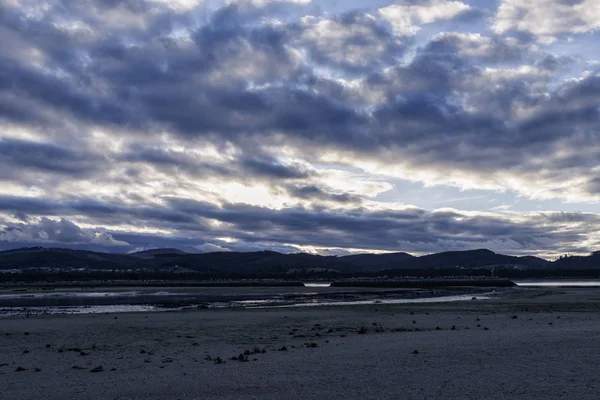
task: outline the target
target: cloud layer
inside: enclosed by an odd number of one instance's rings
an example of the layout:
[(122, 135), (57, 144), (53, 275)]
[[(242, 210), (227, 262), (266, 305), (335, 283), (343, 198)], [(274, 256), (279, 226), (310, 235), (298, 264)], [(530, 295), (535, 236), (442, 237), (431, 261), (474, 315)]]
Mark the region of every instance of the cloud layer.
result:
[[(116, 1), (96, 0), (52, 2), (25, 0), (0, 0), (0, 247), (13, 247), (34, 242), (120, 251), (165, 246), (205, 251), (209, 249), (239, 250), (269, 248), (285, 251), (392, 251), (425, 252), (483, 247), (511, 253), (548, 255), (595, 250), (598, 238), (593, 228), (600, 196), (600, 53), (593, 45), (600, 10), (594, 1), (539, 0), (535, 2), (433, 1), (366, 2), (349, 6), (317, 1)], [(451, 198), (433, 208), (427, 198), (449, 190), (482, 193), (474, 204), (463, 201), (458, 209)]]

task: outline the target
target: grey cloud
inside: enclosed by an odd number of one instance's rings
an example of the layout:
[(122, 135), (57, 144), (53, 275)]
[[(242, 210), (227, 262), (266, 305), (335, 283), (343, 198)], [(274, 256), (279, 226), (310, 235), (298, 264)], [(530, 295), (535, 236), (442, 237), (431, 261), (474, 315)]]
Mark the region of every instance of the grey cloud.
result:
[[(129, 207), (87, 202), (47, 205), (46, 210), (52, 210), (63, 219), (60, 223), (43, 217), (43, 223), (33, 224), (30, 230), (25, 229), (26, 222), (15, 225), (22, 232), (33, 232), (37, 230), (55, 241), (63, 243), (80, 242), (86, 238), (66, 219), (66, 215), (78, 215), (83, 211), (94, 218), (98, 225), (118, 220), (141, 224), (147, 227), (176, 229), (180, 236), (186, 235), (196, 241), (219, 243), (216, 238), (224, 236), (235, 237), (241, 242), (259, 245), (266, 243), (286, 245), (309, 245), (321, 247), (364, 248), (390, 250), (417, 251), (423, 243), (428, 243), (433, 246), (456, 241), (472, 248), (482, 247), (491, 240), (509, 243), (520, 248), (506, 248), (508, 252), (516, 250), (522, 251), (557, 250), (569, 243), (581, 241), (594, 230), (590, 228), (599, 219), (596, 214), (558, 215), (533, 215), (517, 223), (506, 216), (471, 216), (458, 212), (429, 212), (419, 209), (409, 209), (401, 211), (374, 211), (357, 208), (336, 211), (319, 208), (313, 209), (294, 207), (277, 210), (240, 204), (225, 204), (219, 207), (211, 204), (183, 198), (166, 198), (167, 205), (150, 207)], [(4, 199), (0, 200), (0, 209), (16, 212), (27, 212), (33, 208), (25, 199)], [(130, 237), (142, 235), (133, 232), (125, 233), (112, 233), (115, 241), (124, 241), (136, 246), (144, 246), (140, 240), (133, 242)], [(220, 228), (202, 223), (205, 218), (228, 223)], [(565, 230), (565, 218), (577, 224)], [(160, 238), (154, 238), (151, 245), (160, 245)], [(169, 238), (164, 238), (163, 244), (169, 244)], [(584, 221), (590, 225), (582, 225), (577, 221)], [(97, 232), (112, 232), (97, 228)], [(30, 214), (40, 216), (39, 211)], [(175, 216), (186, 216), (180, 219)]]
[(25, 213), (31, 216), (83, 216), (100, 221), (105, 224), (119, 225), (124, 223), (143, 224), (149, 221), (159, 222), (167, 226), (171, 224), (179, 224), (183, 227), (191, 224), (199, 230), (202, 225), (202, 221), (197, 221), (194, 217), (178, 211), (155, 205), (144, 205), (137, 207), (129, 207), (84, 197), (67, 200), (55, 200), (51, 199), (0, 195), (0, 210), (12, 213)]
[(240, 164), (243, 169), (249, 170), (252, 175), (265, 176), (283, 179), (296, 179), (309, 177), (309, 173), (300, 168), (282, 164), (276, 160), (269, 158), (246, 157), (241, 160)]
[(470, 58), (491, 63), (520, 61), (527, 53), (529, 47), (502, 37), (494, 36), (489, 37), (476, 34), (466, 34), (453, 32), (441, 34), (428, 43), (425, 50), (426, 52), (441, 53), (458, 54), (466, 58)]
[(346, 204), (349, 203), (361, 203), (361, 199), (348, 193), (330, 193), (325, 191), (319, 187), (314, 185), (310, 185), (306, 186), (291, 186), (287, 191), (292, 196), (304, 199), (325, 201), (329, 202)]
[(70, 244), (93, 243), (107, 247), (129, 245), (125, 242), (116, 240), (108, 232), (95, 232), (91, 230), (84, 230), (70, 220), (62, 218), (58, 221), (43, 217), (39, 221), (14, 224), (10, 224), (0, 231), (0, 241), (11, 242), (34, 242), (53, 243)]
[(307, 49), (313, 61), (340, 70), (345, 74), (370, 72), (375, 68), (380, 68), (397, 63), (403, 55), (406, 45), (389, 30), (369, 14), (354, 11), (330, 18), (319, 18), (315, 17), (306, 19), (302, 26), (298, 45)]
[(23, 168), (45, 173), (54, 173), (79, 177), (87, 176), (101, 169), (104, 162), (102, 158), (89, 154), (85, 154), (77, 150), (48, 143), (41, 143), (11, 139), (4, 139), (0, 138), (0, 165), (3, 165), (4, 170), (12, 171), (13, 176), (17, 176), (23, 172)]
[[(497, 173), (531, 174), (540, 178), (560, 180), (565, 170), (588, 181), (581, 190), (597, 195), (597, 181), (590, 169), (597, 166), (600, 79), (595, 70), (580, 79), (560, 81), (561, 74), (572, 60), (549, 54), (532, 55), (531, 46), (496, 36), (489, 38), (489, 49), (465, 44), (464, 36), (445, 34), (407, 55), (403, 44), (363, 12), (326, 16), (312, 8), (313, 22), (329, 21), (349, 33), (337, 42), (298, 39), (306, 30), (293, 14), (304, 7), (280, 4), (266, 7), (227, 6), (209, 15), (200, 9), (182, 14), (150, 2), (72, 1), (53, 4), (39, 19), (28, 18), (23, 10), (3, 8), (0, 14), (1, 38), (0, 64), (0, 120), (31, 127), (49, 135), (46, 145), (8, 138), (0, 143), (1, 176), (28, 185), (22, 171), (46, 172), (78, 178), (104, 178), (103, 169), (120, 168), (127, 172), (117, 179), (132, 179), (147, 166), (168, 174), (180, 171), (200, 178), (209, 175), (244, 180), (294, 180), (281, 186), (296, 198), (354, 205), (353, 196), (328, 192), (310, 182), (313, 172), (278, 159), (269, 149), (285, 144), (311, 161), (330, 149), (379, 163), (402, 163), (411, 167), (477, 175), (484, 180)], [(236, 227), (226, 233), (250, 243), (293, 243), (397, 249), (397, 243), (451, 243), (451, 234), (460, 238), (462, 245), (483, 243), (485, 235), (496, 235), (527, 246), (542, 239), (556, 243), (580, 239), (579, 233), (548, 232), (497, 219), (414, 212), (394, 213), (366, 211), (360, 208), (337, 212), (313, 209), (291, 208), (280, 211), (228, 204), (222, 207), (170, 198), (166, 207), (157, 200), (138, 207), (84, 197), (59, 200), (1, 196), (0, 209), (18, 215), (76, 217), (108, 225), (130, 223), (191, 232), (210, 242), (213, 229), (204, 219), (217, 219)], [(216, 164), (161, 148), (155, 135), (166, 133), (191, 146), (198, 137), (218, 145), (230, 144), (240, 149), (239, 156), (228, 165)], [(108, 165), (87, 143), (92, 129), (104, 130), (109, 139), (119, 141), (122, 134), (137, 145), (105, 156), (114, 164)], [(102, 19), (106, 11), (126, 10), (133, 23), (107, 26)], [(80, 141), (50, 144), (50, 133), (65, 129)], [(85, 23), (91, 30), (77, 33), (55, 23), (61, 19)], [(526, 62), (531, 71), (503, 70), (504, 64)], [(282, 18), (278, 23), (265, 23), (260, 19), (272, 11)], [(347, 60), (348, 47), (365, 57)], [(363, 29), (368, 35), (355, 35), (353, 29)], [(358, 79), (341, 83), (339, 76)]]
[(587, 182), (586, 187), (586, 191), (587, 191), (594, 194), (600, 194), (600, 177), (596, 177), (596, 178), (591, 179)]
[(187, 172), (196, 177), (203, 176), (217, 176), (242, 179), (269, 180), (305, 179), (311, 177), (311, 172), (300, 166), (292, 164), (284, 164), (273, 156), (256, 154), (252, 156), (242, 155), (226, 162), (208, 162), (200, 160), (184, 151), (172, 151), (155, 147), (135, 145), (122, 154), (117, 155), (117, 160), (129, 163), (137, 163), (148, 164), (159, 170), (166, 171), (170, 168), (174, 168), (179, 172)]
[(547, 55), (537, 62), (536, 65), (541, 68), (545, 69), (549, 71), (560, 71), (565, 70), (570, 65), (572, 65), (574, 60), (572, 58), (564, 56), (556, 56), (551, 54), (547, 54)]
[(72, 113), (77, 118), (104, 123), (123, 124), (131, 123), (130, 118), (133, 111), (114, 103), (114, 99), (109, 99), (99, 93), (94, 96), (84, 92), (80, 83), (68, 78), (60, 78), (35, 71), (31, 68), (0, 59), (0, 88), (19, 95), (8, 99), (0, 97), (0, 108), (3, 112), (2, 117), (11, 119), (17, 122), (42, 124), (47, 123), (59, 124), (45, 112), (48, 108), (59, 112)]

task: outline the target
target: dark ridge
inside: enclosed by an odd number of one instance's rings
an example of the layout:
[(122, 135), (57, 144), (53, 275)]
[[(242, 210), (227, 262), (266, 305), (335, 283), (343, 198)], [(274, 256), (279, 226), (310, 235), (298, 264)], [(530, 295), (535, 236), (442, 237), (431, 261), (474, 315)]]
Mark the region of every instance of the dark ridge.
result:
[(530, 256), (520, 257), (498, 254), (486, 249), (445, 252), (417, 257), (406, 253), (362, 254), (337, 257), (300, 253), (286, 254), (270, 251), (246, 252), (218, 252), (197, 254), (184, 252), (176, 249), (155, 249), (129, 254), (117, 254), (59, 248), (28, 247), (0, 252), (0, 271), (16, 272), (20, 274), (0, 274), (0, 280), (8, 281), (4, 275), (20, 275), (26, 280), (35, 280), (35, 276), (56, 281), (60, 277), (68, 280), (83, 277), (84, 281), (94, 274), (94, 279), (105, 280), (138, 280), (143, 279), (158, 280), (178, 278), (188, 280), (203, 280), (216, 278), (247, 279), (275, 278), (282, 279), (302, 279), (315, 278), (329, 280), (362, 276), (415, 277), (476, 276), (526, 278), (556, 276), (568, 277), (575, 276), (595, 277), (600, 276), (600, 252), (587, 256), (563, 257), (553, 262)]
[(135, 252), (128, 255), (132, 256), (137, 257), (145, 259), (151, 259), (156, 257), (171, 256), (177, 256), (181, 255), (190, 254), (183, 251), (177, 249), (171, 248), (161, 248), (157, 249), (153, 249)]

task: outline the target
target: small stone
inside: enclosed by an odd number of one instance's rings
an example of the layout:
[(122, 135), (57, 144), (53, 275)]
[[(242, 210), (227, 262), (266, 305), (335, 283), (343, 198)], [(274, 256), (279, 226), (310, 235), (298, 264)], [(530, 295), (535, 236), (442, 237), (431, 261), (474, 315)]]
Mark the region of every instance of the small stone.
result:
[(90, 370), (90, 372), (95, 373), (99, 372), (103, 372), (104, 370), (102, 365), (100, 365)]

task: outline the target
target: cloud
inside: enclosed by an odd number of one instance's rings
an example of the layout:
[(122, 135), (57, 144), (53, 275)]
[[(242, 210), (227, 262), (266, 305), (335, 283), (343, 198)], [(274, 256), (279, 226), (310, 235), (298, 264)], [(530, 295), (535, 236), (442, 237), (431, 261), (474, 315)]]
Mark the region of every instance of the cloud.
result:
[(102, 247), (129, 246), (127, 242), (116, 240), (110, 233), (81, 228), (70, 220), (63, 218), (57, 220), (43, 217), (36, 221), (30, 221), (26, 223), (9, 224), (0, 230), (0, 241), (11, 242), (34, 242), (48, 244), (88, 244), (97, 245)]
[(528, 46), (522, 44), (513, 38), (495, 37), (486, 36), (478, 33), (444, 32), (433, 37), (428, 44), (427, 50), (433, 52), (455, 54), (465, 58), (494, 63), (502, 62), (521, 61), (526, 53), (530, 50)]
[(3, 165), (2, 171), (9, 172), (14, 176), (18, 176), (22, 171), (22, 169), (29, 169), (33, 170), (37, 173), (56, 173), (75, 177), (80, 176), (88, 176), (97, 171), (101, 166), (103, 162), (101, 157), (86, 155), (85, 156), (71, 148), (63, 147), (50, 143), (44, 143), (11, 139), (4, 139), (0, 136), (0, 165)]
[(282, 179), (293, 179), (306, 178), (309, 176), (309, 172), (304, 170), (299, 166), (292, 166), (283, 164), (276, 160), (270, 158), (246, 157), (241, 160), (240, 165), (243, 169), (248, 171), (255, 176), (264, 176)]
[(392, 5), (378, 9), (379, 14), (391, 24), (396, 34), (402, 36), (414, 36), (421, 28), (420, 24), (430, 24), (440, 20), (445, 20), (454, 18), (461, 14), (470, 10), (471, 6), (459, 1), (431, 0), (422, 5)]
[(372, 14), (353, 12), (332, 18), (306, 16), (301, 19), (302, 32), (299, 36), (299, 46), (308, 50), (311, 61), (328, 66), (347, 73), (356, 72), (365, 72), (374, 68), (393, 64), (403, 55), (405, 44), (389, 32)]
[(594, 0), (534, 0), (526, 2), (515, 0), (501, 0), (492, 28), (496, 33), (501, 34), (512, 31), (529, 34), (542, 43), (549, 43), (555, 41), (557, 36), (568, 34), (580, 34), (589, 32), (600, 28), (600, 4)]
[(203, 243), (205, 244), (193, 246), (197, 250), (201, 253), (218, 252), (229, 252), (233, 251), (229, 249), (221, 246), (210, 243)]
[[(458, 248), (493, 246), (519, 252), (538, 247), (550, 252), (576, 245), (585, 249), (597, 243), (587, 227), (580, 226), (565, 234), (552, 223), (546, 236), (529, 212), (547, 207), (571, 209), (600, 201), (598, 152), (600, 74), (593, 50), (578, 34), (596, 30), (595, 6), (590, 1), (561, 1), (557, 12), (547, 2), (517, 3), (503, 0), (491, 20), (466, 18), (479, 11), (471, 2), (447, 1), (362, 3), (358, 10), (343, 2), (244, 1), (213, 3), (198, 1), (126, 1), (98, 0), (51, 2), (13, 0), (0, 2), (0, 210), (6, 214), (5, 238), (18, 236), (33, 241), (36, 230), (63, 243), (109, 245), (114, 238), (139, 247), (172, 243), (190, 248), (207, 243), (226, 248), (317, 248), (391, 250)], [(430, 210), (424, 197), (403, 191), (402, 184), (437, 189), (480, 190), (490, 198), (497, 195), (531, 201), (520, 217), (484, 213), (498, 204), (473, 204), (480, 218), (458, 210), (455, 217)], [(72, 242), (52, 225), (63, 219), (84, 228), (71, 232)], [(575, 50), (543, 43), (570, 35)], [(216, 238), (231, 237), (238, 241), (225, 245)], [(41, 228), (41, 217), (55, 222)]]
[[(327, 251), (331, 249), (363, 249), (420, 252), (489, 247), (497, 251), (514, 254), (554, 254), (573, 250), (572, 243), (586, 243), (578, 251), (589, 251), (600, 239), (595, 233), (594, 227), (600, 219), (598, 214), (544, 212), (524, 214), (467, 212), (451, 209), (429, 211), (412, 207), (397, 210), (373, 209), (354, 207), (344, 209), (289, 207), (278, 210), (238, 203), (219, 206), (191, 199), (168, 198), (163, 205), (151, 208), (118, 206), (109, 204), (59, 203), (49, 204), (38, 213), (62, 215), (57, 218), (39, 217), (23, 199), (2, 199), (0, 209), (29, 215), (25, 221), (5, 222), (0, 241), (14, 243), (52, 243), (58, 245), (87, 244), (108, 250), (119, 245), (128, 250), (143, 247), (177, 247), (192, 251), (217, 249), (211, 245), (235, 251), (265, 248), (288, 252), (311, 246)], [(80, 219), (81, 213), (93, 218), (98, 228), (84, 229), (70, 219)], [(126, 231), (110, 229), (110, 225), (119, 226), (117, 221), (136, 221), (136, 225)], [(147, 229), (159, 232), (168, 230), (179, 233), (174, 235), (146, 234)]]
[(360, 203), (361, 201), (360, 197), (352, 195), (348, 193), (329, 193), (318, 187), (313, 185), (308, 186), (293, 186), (288, 189), (288, 191), (292, 196), (305, 199), (317, 200), (338, 203)]

